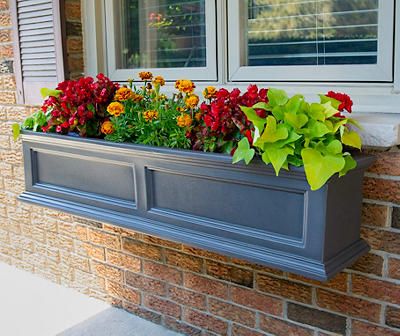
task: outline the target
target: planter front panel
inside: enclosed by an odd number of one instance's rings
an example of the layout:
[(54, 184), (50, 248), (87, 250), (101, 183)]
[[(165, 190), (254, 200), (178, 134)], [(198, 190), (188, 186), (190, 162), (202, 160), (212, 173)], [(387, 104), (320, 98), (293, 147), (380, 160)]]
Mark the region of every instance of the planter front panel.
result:
[[(231, 165), (231, 158), (223, 155), (174, 150), (125, 144), (111, 144), (103, 141), (28, 133), (23, 135), (26, 182), (26, 191), (20, 196), (22, 200), (122, 226), (240, 258), (323, 280), (332, 276), (369, 249), (359, 236), (361, 197), (361, 184), (363, 171), (372, 160), (367, 158), (359, 160), (359, 168), (341, 179), (333, 178), (329, 184), (315, 192), (310, 191), (302, 170), (296, 169), (277, 178), (272, 170), (261, 162), (249, 165)], [(340, 214), (335, 222), (335, 212), (340, 209)], [(344, 231), (348, 233), (344, 239), (340, 237)]]

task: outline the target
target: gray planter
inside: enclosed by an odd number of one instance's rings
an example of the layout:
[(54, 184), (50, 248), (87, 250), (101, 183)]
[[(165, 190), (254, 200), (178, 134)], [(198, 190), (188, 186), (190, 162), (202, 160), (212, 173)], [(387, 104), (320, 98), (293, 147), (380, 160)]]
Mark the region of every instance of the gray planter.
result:
[(317, 280), (326, 280), (333, 276), (369, 250), (368, 246), (360, 237), (361, 189), (364, 170), (373, 162), (373, 157), (362, 155), (356, 157), (358, 164), (357, 168), (341, 178), (334, 177), (319, 191), (310, 191), (302, 169), (293, 169), (276, 177), (272, 169), (260, 162), (248, 165), (231, 165), (231, 157), (223, 155), (152, 147), (129, 144), (118, 144), (97, 140), (24, 132), (22, 137), (25, 165), (26, 191), (19, 196), (21, 200), (85, 217), (107, 222), (153, 235), (303, 275)]

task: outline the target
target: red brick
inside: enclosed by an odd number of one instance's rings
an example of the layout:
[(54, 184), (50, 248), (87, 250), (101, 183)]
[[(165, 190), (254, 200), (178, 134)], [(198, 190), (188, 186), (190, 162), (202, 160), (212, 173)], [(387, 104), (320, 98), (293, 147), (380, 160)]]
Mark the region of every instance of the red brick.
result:
[(123, 271), (115, 267), (113, 267), (109, 265), (97, 262), (93, 262), (94, 269), (96, 274), (101, 276), (112, 281), (122, 283), (123, 279)]
[(134, 288), (140, 289), (149, 293), (161, 296), (165, 296), (166, 292), (166, 285), (164, 282), (139, 275), (128, 271), (125, 275), (126, 279), (125, 280), (127, 285), (128, 285)]
[(389, 277), (395, 279), (400, 279), (400, 259), (390, 258), (389, 257), (388, 264)]
[(253, 288), (254, 275), (253, 271), (231, 265), (224, 264), (216, 261), (207, 260), (206, 265), (206, 270), (207, 274), (213, 277), (223, 280), (235, 283), (236, 284), (248, 287)]
[[(13, 46), (11, 45), (1, 45), (0, 48), (0, 58), (4, 58), (9, 59), (13, 58), (14, 53), (13, 52)], [(10, 104), (15, 104), (15, 99), (12, 103), (10, 100)], [(6, 101), (5, 103), (7, 103)]]
[(178, 250), (181, 250), (182, 248), (182, 244), (167, 240), (157, 237), (148, 235), (144, 235), (143, 234), (142, 239), (144, 242), (156, 245), (160, 245), (160, 246)]
[(256, 317), (255, 312), (246, 309), (236, 305), (216, 299), (210, 298), (208, 302), (209, 306), (209, 311), (213, 314), (231, 321), (239, 323), (246, 326), (254, 328), (255, 326), (255, 321)]
[(258, 310), (262, 312), (278, 316), (282, 316), (283, 312), (283, 301), (260, 293), (253, 290), (246, 289), (238, 287), (231, 287), (230, 290), (231, 296), (231, 300), (236, 303), (250, 308)]
[(105, 261), (105, 251), (104, 247), (99, 247), (85, 242), (77, 241), (75, 243), (75, 252), (81, 255), (90, 257), (94, 259), (97, 259), (101, 261)]
[(291, 279), (307, 283), (312, 285), (334, 289), (339, 291), (346, 292), (347, 290), (347, 279), (348, 277), (346, 273), (340, 273), (333, 278), (328, 281), (323, 282), (309, 279), (302, 276), (297, 275), (289, 273), (289, 279)]
[(183, 305), (192, 307), (201, 310), (205, 310), (206, 308), (206, 297), (204, 294), (200, 294), (196, 292), (173, 286), (168, 287), (168, 295), (170, 299), (178, 303)]
[(276, 336), (311, 336), (314, 334), (312, 330), (287, 322), (264, 315), (260, 315), (260, 327), (262, 330), (272, 334)]
[[(12, 40), (11, 35), (11, 30), (6, 30), (2, 29), (1, 31), (0, 29), (0, 43), (4, 43), (13, 41)], [(0, 18), (1, 20), (1, 15)]]
[(181, 285), (183, 281), (183, 276), (182, 272), (173, 268), (160, 264), (148, 261), (144, 261), (143, 266), (143, 271), (145, 274), (173, 284)]
[[(9, 8), (8, 4), (8, 0), (0, 0), (0, 10), (5, 11), (3, 10), (8, 10)], [(8, 15), (10, 15), (9, 13)]]
[(123, 303), (123, 308), (129, 312), (130, 312), (142, 318), (158, 324), (161, 324), (162, 319), (162, 315), (159, 314), (155, 312), (149, 310), (141, 306), (125, 301)]
[(385, 318), (386, 316), (385, 322), (388, 326), (400, 329), (400, 309), (396, 307), (388, 306), (386, 308), (386, 313)]
[(358, 259), (356, 263), (349, 268), (363, 273), (368, 273), (378, 275), (382, 275), (383, 265), (383, 258), (380, 256), (370, 253), (366, 255), (365, 255)]
[(396, 203), (400, 203), (400, 181), (373, 178), (365, 177), (363, 181), (363, 194), (365, 198), (390, 202)]
[[(0, 26), (3, 27), (10, 27), (12, 25), (11, 20), (11, 18), (10, 13), (6, 12), (1, 12), (0, 15)], [(0, 10), (2, 10), (1, 5), (5, 1), (0, 1)]]
[(191, 246), (183, 245), (182, 246), (182, 251), (188, 254), (191, 254), (199, 257), (216, 260), (219, 261), (223, 261), (227, 262), (229, 259), (229, 257), (225, 256), (215, 253), (205, 250), (196, 248)]
[(165, 299), (150, 295), (146, 295), (144, 299), (144, 305), (151, 309), (161, 313), (164, 315), (175, 317), (175, 318), (180, 319), (181, 317), (181, 307), (175, 303), (171, 301)]
[(375, 162), (367, 171), (378, 174), (385, 175), (400, 176), (400, 152), (387, 151), (385, 152), (376, 152), (372, 153), (378, 158)]
[(203, 259), (190, 255), (171, 250), (166, 250), (165, 252), (165, 256), (167, 264), (181, 268), (187, 270), (199, 273), (202, 272), (203, 264)]
[(273, 268), (262, 265), (252, 263), (248, 261), (236, 258), (232, 258), (231, 261), (234, 264), (236, 264), (240, 266), (246, 267), (252, 270), (256, 270), (258, 272), (272, 274), (276, 275), (281, 276), (283, 275), (283, 271)]
[(265, 334), (252, 329), (251, 329), (241, 326), (234, 324), (232, 328), (232, 336), (264, 336)]
[(201, 276), (189, 273), (185, 273), (184, 276), (184, 285), (189, 289), (205, 294), (222, 298), (227, 300), (228, 294), (228, 287), (226, 284)]
[(375, 299), (396, 304), (400, 304), (400, 286), (396, 284), (385, 281), (378, 280), (369, 278), (359, 275), (354, 274), (352, 277), (352, 292), (356, 294)]
[(107, 250), (107, 262), (113, 265), (127, 269), (133, 272), (140, 272), (141, 270), (141, 260), (138, 258), (112, 250)]
[(65, 6), (65, 11), (66, 19), (69, 21), (80, 21), (81, 19), (81, 5), (79, 1), (78, 2), (74, 2), (66, 1)]
[(122, 241), (123, 250), (134, 255), (158, 261), (161, 260), (161, 248), (156, 246), (151, 245), (135, 240), (128, 238), (123, 238)]
[(184, 320), (193, 325), (213, 332), (219, 335), (223, 336), (228, 335), (228, 323), (213, 316), (194, 310), (190, 309), (186, 309), (184, 313)]
[(349, 315), (354, 317), (361, 318), (375, 322), (379, 322), (381, 306), (377, 304), (360, 299), (349, 296), (331, 292), (320, 289), (317, 289), (317, 305), (322, 308), (326, 309), (343, 314)]
[(120, 241), (118, 236), (110, 234), (106, 232), (93, 229), (89, 229), (88, 231), (88, 235), (89, 241), (97, 245), (103, 246), (112, 249), (120, 249)]
[(168, 329), (173, 330), (179, 333), (190, 336), (200, 336), (202, 333), (201, 329), (196, 328), (185, 323), (177, 320), (168, 316), (164, 316), (164, 324)]
[(388, 217), (389, 208), (386, 206), (374, 204), (364, 203), (362, 209), (362, 224), (365, 225), (371, 225), (375, 226), (382, 227), (386, 226)]
[(283, 279), (276, 278), (271, 276), (258, 274), (256, 281), (259, 290), (266, 293), (283, 297), (305, 303), (311, 303), (312, 296), (311, 291), (311, 287), (305, 285), (293, 283), (293, 282)]
[(376, 229), (361, 227), (361, 235), (370, 245), (372, 249), (379, 250), (387, 252), (396, 254), (400, 254), (400, 233), (387, 231), (387, 230)]
[(400, 331), (396, 331), (378, 326), (359, 321), (353, 320), (352, 323), (352, 336), (400, 336)]
[(109, 294), (118, 298), (123, 299), (135, 304), (140, 304), (140, 292), (132, 289), (123, 285), (122, 284), (111, 281), (107, 281), (106, 286), (108, 294)]

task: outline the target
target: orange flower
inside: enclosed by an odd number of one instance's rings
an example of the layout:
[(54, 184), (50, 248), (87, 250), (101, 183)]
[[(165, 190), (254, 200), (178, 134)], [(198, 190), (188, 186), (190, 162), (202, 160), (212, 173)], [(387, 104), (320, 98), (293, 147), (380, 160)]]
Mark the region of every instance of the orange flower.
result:
[(116, 92), (115, 97), (114, 95), (114, 100), (121, 101), (125, 101), (129, 99), (132, 99), (134, 95), (134, 92), (130, 89), (126, 87), (120, 87)]
[(139, 102), (143, 100), (144, 98), (142, 95), (134, 93), (132, 97), (132, 100), (135, 102)]
[(180, 127), (190, 127), (192, 123), (192, 119), (190, 115), (188, 114), (183, 114), (177, 117), (177, 125)]
[(147, 71), (141, 71), (143, 72), (139, 72), (139, 77), (142, 78), (140, 79), (144, 81), (151, 80), (153, 78), (153, 74), (151, 72)]
[(175, 84), (175, 88), (176, 88), (181, 92), (188, 94), (190, 94), (194, 91), (195, 87), (194, 83), (190, 80), (184, 79), (180, 79), (182, 80), (177, 80)]
[(199, 97), (196, 95), (195, 94), (191, 94), (185, 99), (185, 103), (188, 108), (196, 108), (199, 102)]
[(185, 112), (186, 111), (186, 107), (181, 107), (179, 106), (175, 109), (179, 112)]
[(102, 123), (101, 128), (101, 133), (108, 135), (113, 133), (114, 131), (114, 126), (112, 122), (110, 121), (106, 121)]
[(195, 115), (195, 117), (196, 121), (200, 121), (202, 117), (202, 112), (197, 112)]
[(216, 95), (217, 90), (216, 87), (212, 86), (208, 86), (204, 89), (203, 94), (204, 98), (206, 99), (210, 99), (215, 97)]
[(147, 122), (158, 119), (158, 112), (155, 110), (148, 110), (144, 112), (143, 111), (143, 115), (146, 122)]
[(156, 76), (155, 78), (154, 76), (153, 83), (154, 85), (158, 85), (163, 86), (165, 85), (165, 79), (161, 76)]
[(107, 108), (107, 111), (109, 114), (114, 116), (117, 117), (124, 113), (124, 105), (118, 102), (113, 102), (109, 104)]

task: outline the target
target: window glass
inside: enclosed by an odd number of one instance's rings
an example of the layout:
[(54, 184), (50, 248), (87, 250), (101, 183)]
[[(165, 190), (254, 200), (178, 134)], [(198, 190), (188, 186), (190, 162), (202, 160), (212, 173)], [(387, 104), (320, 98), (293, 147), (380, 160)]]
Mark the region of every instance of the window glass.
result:
[(206, 49), (205, 0), (124, 0), (120, 2), (119, 17), (117, 23), (119, 27), (119, 40), (120, 48), (117, 49), (116, 61), (118, 69), (146, 68), (175, 68), (206, 67)]
[(376, 64), (378, 57), (378, 22), (379, 0), (248, 0), (248, 13), (245, 25), (247, 29), (247, 66), (302, 65), (333, 65), (356, 64)]

